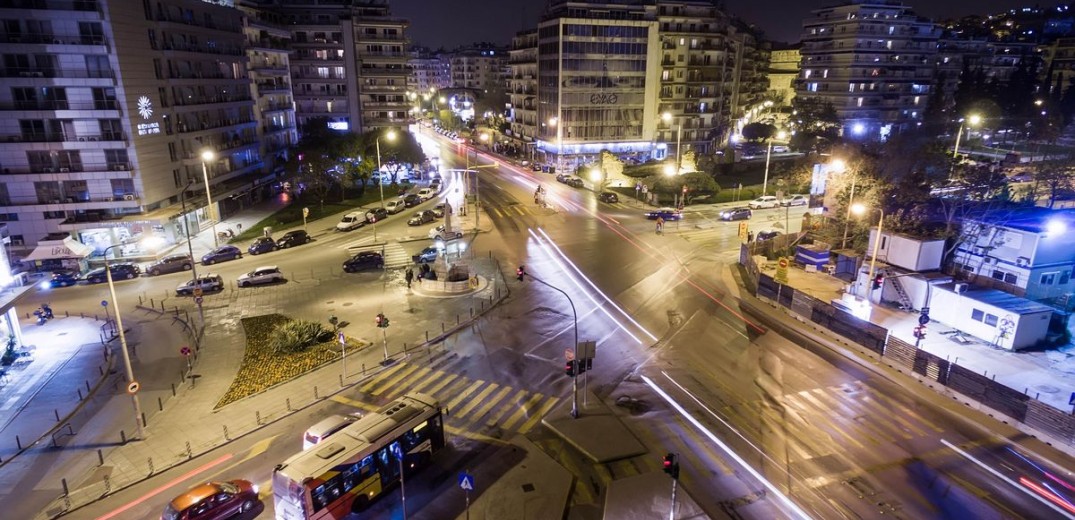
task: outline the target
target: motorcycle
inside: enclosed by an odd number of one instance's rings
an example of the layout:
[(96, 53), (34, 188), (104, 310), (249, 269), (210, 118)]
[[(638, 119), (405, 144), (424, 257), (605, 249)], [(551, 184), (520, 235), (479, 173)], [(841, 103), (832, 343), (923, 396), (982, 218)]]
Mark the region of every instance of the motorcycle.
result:
[(235, 232), (232, 229), (228, 228), (223, 231), (217, 233), (219, 239), (224, 240), (233, 238), (235, 236)]
[(37, 325), (41, 326), (54, 317), (53, 312), (48, 304), (42, 304), (41, 307), (33, 311), (33, 315), (37, 318)]

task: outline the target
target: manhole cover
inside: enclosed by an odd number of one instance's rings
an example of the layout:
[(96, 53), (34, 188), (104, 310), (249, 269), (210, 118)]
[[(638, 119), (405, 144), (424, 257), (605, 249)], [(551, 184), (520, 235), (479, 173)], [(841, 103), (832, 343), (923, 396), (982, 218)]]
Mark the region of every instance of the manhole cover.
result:
[(522, 487), (523, 491), (527, 493), (532, 492), (536, 489), (535, 488), (532, 484), (528, 483), (522, 485)]
[(1037, 390), (1044, 393), (1056, 393), (1060, 391), (1059, 388), (1054, 387), (1049, 385), (1042, 385), (1037, 387)]

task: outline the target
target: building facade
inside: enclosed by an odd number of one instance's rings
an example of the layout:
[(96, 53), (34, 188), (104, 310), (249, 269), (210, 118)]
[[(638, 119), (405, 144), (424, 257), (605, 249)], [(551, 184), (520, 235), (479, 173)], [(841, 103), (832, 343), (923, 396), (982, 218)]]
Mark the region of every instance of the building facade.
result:
[(448, 57), (450, 65), (451, 81), (451, 87), (456, 88), (474, 90), (480, 92), (497, 89), (504, 90), (506, 82), (506, 72), (508, 65), (508, 49), (486, 44), (455, 50)]
[(508, 81), (509, 99), (508, 119), (512, 136), (533, 149), (538, 128), (537, 109), (537, 30), (521, 31), (514, 36), (509, 54), (509, 77)]
[(769, 62), (767, 70), (768, 84), (768, 96), (775, 104), (789, 106), (795, 95), (795, 81), (800, 72), (801, 55), (799, 48), (796, 46), (791, 48), (771, 49)]
[(391, 15), (387, 0), (358, 1), (353, 8), (355, 51), (358, 73), (358, 90), (360, 113), (360, 132), (389, 127), (406, 128), (412, 118), (410, 111), (411, 103), (407, 96), (410, 73), (408, 66), (408, 42), (404, 33), (409, 24), (408, 20)]
[(410, 69), (410, 90), (416, 92), (434, 92), (451, 86), (451, 73), (450, 62), (442, 55), (432, 53), (425, 49), (414, 49), (408, 61)]
[(660, 44), (655, 5), (612, 3), (606, 4), (556, 0), (551, 2), (538, 26), (538, 149), (561, 170), (594, 159), (603, 149), (618, 154), (644, 156), (649, 154), (659, 118), (658, 99), (660, 80)]
[(796, 83), (796, 95), (829, 103), (836, 109), (845, 136), (865, 140), (884, 139), (893, 132), (917, 124), (922, 118), (931, 90), (940, 28), (932, 22), (915, 15), (910, 8), (894, 0), (853, 0), (846, 4), (812, 11), (812, 16), (803, 22), (801, 71)]
[[(110, 246), (155, 233), (174, 241), (180, 228), (174, 207), (184, 192), (193, 200), (205, 200), (202, 152), (213, 152), (204, 164), (215, 202), (246, 192), (265, 174), (255, 102), (250, 92), (242, 12), (234, 8), (193, 0), (141, 5), (91, 0), (86, 2), (29, 4), (21, 9), (0, 8), (5, 23), (0, 39), (6, 41), (0, 103), (9, 113), (0, 124), (0, 158), (4, 174), (0, 181), (0, 202), (7, 208), (4, 218), (11, 231), (12, 251), (17, 258), (50, 233), (68, 232), (100, 254)], [(215, 214), (194, 205), (195, 222), (205, 226)], [(117, 248), (116, 255), (140, 254), (136, 246)]]

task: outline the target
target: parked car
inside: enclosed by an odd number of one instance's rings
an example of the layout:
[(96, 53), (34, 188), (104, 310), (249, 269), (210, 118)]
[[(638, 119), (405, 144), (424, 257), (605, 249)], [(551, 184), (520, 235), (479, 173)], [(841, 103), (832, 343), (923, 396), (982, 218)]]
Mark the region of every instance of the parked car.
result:
[(430, 229), (429, 234), (429, 238), (439, 241), (444, 240), (450, 240), (462, 238), (463, 234), (460, 230), (455, 230), (447, 231), (443, 225)]
[(543, 166), (542, 167), (542, 171), (546, 173), (556, 173), (556, 167), (551, 165), (545, 165)]
[(432, 210), (437, 218), (443, 218), (446, 212), (447, 208), (447, 203), (442, 202), (435, 205)]
[(202, 291), (211, 292), (224, 289), (224, 282), (221, 276), (214, 274), (206, 274), (200, 276), (196, 279), (189, 280), (178, 285), (175, 292), (179, 296), (188, 296), (193, 295), (196, 288), (200, 288)]
[(437, 193), (435, 189), (426, 187), (420, 190), (417, 194), (418, 198), (422, 201), (428, 200), (434, 197)]
[(308, 243), (311, 239), (307, 232), (303, 230), (293, 230), (283, 235), (276, 243), (277, 248), (284, 249)]
[(72, 271), (58, 271), (52, 273), (50, 278), (41, 285), (46, 288), (64, 287), (76, 285), (78, 283), (80, 276), (78, 272)]
[(425, 248), (417, 254), (412, 256), (412, 261), (417, 264), (435, 262), (440, 250), (436, 247), (431, 246)]
[(413, 207), (419, 204), (424, 201), (415, 194), (406, 194), (402, 199), (404, 203), (405, 207)]
[(759, 231), (755, 237), (755, 241), (765, 241), (773, 239), (782, 234), (780, 231), (774, 230), (770, 230), (766, 231)]
[(663, 207), (646, 213), (645, 214), (646, 218), (650, 220), (656, 220), (657, 218), (661, 218), (666, 221), (681, 220), (683, 216), (681, 211), (677, 209), (669, 207)]
[(387, 218), (389, 214), (387, 210), (381, 207), (368, 210), (365, 214), (366, 222), (368, 223), (379, 222)]
[(237, 258), (242, 258), (242, 252), (237, 246), (231, 245), (225, 245), (217, 247), (204, 255), (201, 260), (203, 265), (211, 265), (220, 262), (233, 260)]
[(584, 187), (584, 182), (581, 178), (572, 176), (568, 178), (564, 183), (575, 188), (580, 188)]
[(794, 194), (781, 200), (780, 205), (783, 206), (794, 206), (807, 205), (809, 201), (809, 196), (804, 194)]
[(407, 224), (411, 226), (418, 226), (426, 223), (433, 222), (436, 218), (436, 214), (431, 210), (423, 210), (418, 212), (409, 219), (408, 218)]
[(758, 209), (779, 207), (780, 201), (774, 196), (762, 196), (750, 201), (748, 205), (750, 209)]
[(335, 225), (337, 231), (350, 231), (364, 226), (367, 222), (366, 216), (364, 212), (350, 212), (343, 216), (340, 222)]
[[(113, 280), (133, 279), (141, 274), (141, 270), (137, 265), (130, 263), (117, 263), (109, 266)], [(83, 275), (82, 280), (90, 284), (103, 283), (107, 281), (107, 275), (104, 266), (90, 271)]]
[(566, 183), (570, 176), (566, 174), (557, 174), (555, 178), (557, 182)]
[(438, 191), (443, 188), (442, 184), (442, 180), (439, 178), (432, 178), (428, 187), (434, 190)]
[(736, 207), (721, 212), (719, 216), (721, 220), (729, 221), (740, 220), (746, 220), (752, 218), (752, 209), (745, 207)]
[(401, 212), (406, 206), (402, 199), (398, 199), (389, 201), (385, 204), (385, 208), (388, 214), (395, 214)]
[(238, 287), (247, 287), (255, 285), (278, 282), (284, 280), (284, 276), (277, 266), (264, 266), (256, 268), (254, 271), (249, 272), (238, 277), (237, 281)]
[(264, 236), (256, 239), (248, 248), (248, 253), (252, 255), (256, 255), (276, 250), (277, 248), (276, 242), (270, 237), (264, 237)]
[(225, 482), (207, 482), (191, 488), (175, 498), (166, 506), (161, 516), (161, 520), (221, 520), (252, 510), (259, 501), (257, 486), (246, 480), (234, 480)]
[(619, 202), (617, 193), (611, 192), (601, 192), (598, 197), (599, 201), (607, 203), (615, 203)]
[(543, 167), (541, 164), (535, 163), (531, 165), (531, 170), (535, 172), (541, 172), (543, 171)]
[(360, 252), (343, 263), (343, 270), (348, 273), (376, 269), (382, 269), (384, 265), (384, 259), (380, 253), (371, 251)]
[(174, 254), (165, 256), (157, 261), (149, 264), (144, 271), (153, 276), (157, 276), (163, 274), (178, 272), (192, 269), (194, 262), (190, 255), (184, 253), (182, 254)]

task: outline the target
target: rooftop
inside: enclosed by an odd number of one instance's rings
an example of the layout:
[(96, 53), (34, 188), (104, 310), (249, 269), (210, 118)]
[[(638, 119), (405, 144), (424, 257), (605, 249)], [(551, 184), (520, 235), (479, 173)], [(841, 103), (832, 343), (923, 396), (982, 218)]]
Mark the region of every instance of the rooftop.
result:
[[(963, 297), (1000, 308), (1018, 315), (1034, 314), (1055, 311), (1052, 307), (998, 290), (979, 287), (968, 284), (966, 289), (961, 293)], [(938, 284), (934, 287), (955, 293), (955, 283)]]

